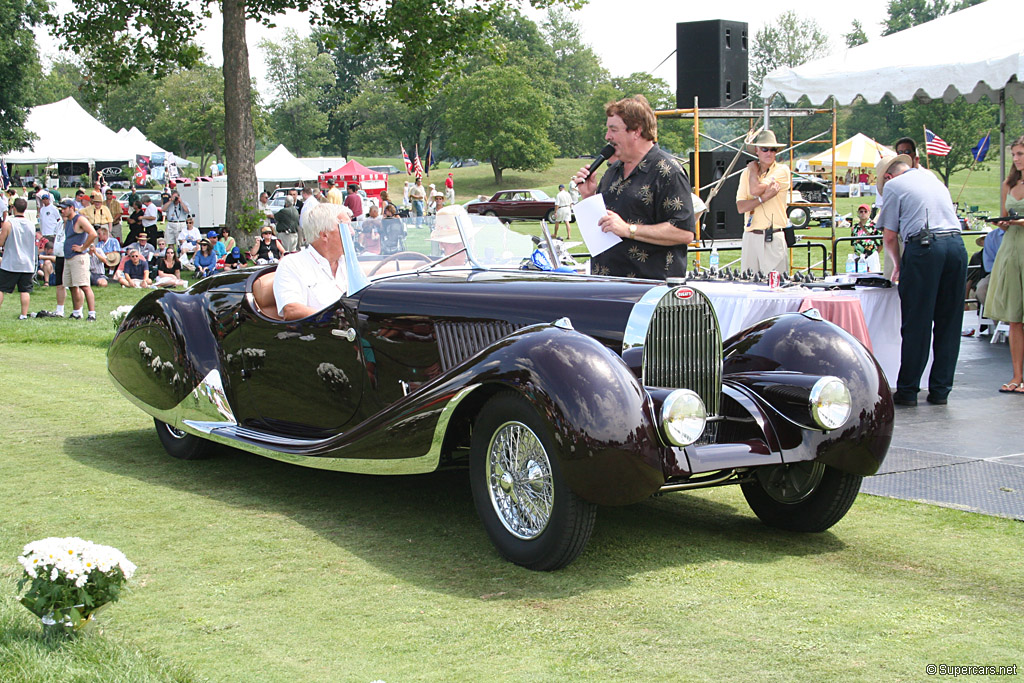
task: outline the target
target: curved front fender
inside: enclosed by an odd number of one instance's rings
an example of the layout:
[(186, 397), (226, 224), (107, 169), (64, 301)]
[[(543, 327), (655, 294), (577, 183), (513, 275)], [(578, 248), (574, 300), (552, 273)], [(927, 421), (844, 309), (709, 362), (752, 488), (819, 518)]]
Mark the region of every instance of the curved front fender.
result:
[(503, 385), (516, 390), (529, 400), (549, 426), (551, 436), (559, 448), (558, 457), (569, 486), (584, 499), (603, 505), (627, 504), (645, 499), (658, 490), (664, 481), (662, 465), (663, 453), (649, 397), (622, 359), (587, 335), (553, 326), (533, 326), (519, 331), (469, 360), (451, 381), (482, 384), (483, 388)]
[(730, 383), (730, 375), (737, 374), (735, 384), (744, 384), (741, 373), (770, 373), (778, 371), (798, 372), (813, 376), (831, 375), (842, 379), (849, 389), (853, 404), (852, 412), (847, 424), (830, 432), (801, 428), (784, 419), (766, 402), (760, 402), (777, 418), (772, 421), (784, 460), (790, 462), (815, 459), (845, 471), (866, 476), (876, 473), (885, 456), (891, 440), (894, 420), (894, 409), (888, 384), (878, 363), (859, 340), (832, 323), (801, 314), (785, 314), (762, 322), (726, 340), (723, 356), (723, 378)]

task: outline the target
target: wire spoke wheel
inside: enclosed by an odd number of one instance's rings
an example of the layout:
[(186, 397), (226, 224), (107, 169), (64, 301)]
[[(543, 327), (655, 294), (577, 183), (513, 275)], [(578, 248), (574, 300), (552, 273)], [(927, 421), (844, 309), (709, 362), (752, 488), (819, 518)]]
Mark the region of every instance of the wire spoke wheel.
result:
[(826, 466), (819, 462), (809, 461), (789, 465), (785, 465), (766, 470), (757, 470), (757, 477), (765, 493), (774, 500), (787, 504), (796, 503), (804, 499), (812, 493), (821, 480)]
[(470, 484), (475, 506), (488, 536), (500, 554), (511, 562), (537, 571), (550, 571), (566, 566), (582, 552), (592, 532), (596, 514), (596, 506), (580, 498), (568, 484), (563, 474), (562, 454), (551, 432), (551, 426), (533, 404), (516, 391), (502, 391), (494, 395), (484, 404), (475, 420), (471, 441)]
[(754, 513), (765, 523), (771, 526), (792, 531), (821, 532), (831, 527), (843, 517), (852, 505), (860, 488), (862, 477), (830, 467), (816, 461), (801, 462), (755, 468), (754, 479), (741, 485), (744, 496)]
[(493, 435), (487, 455), (487, 474), (491, 502), (503, 526), (515, 537), (526, 540), (539, 536), (547, 526), (553, 510), (554, 490), (549, 459), (537, 435), (525, 425), (519, 422), (509, 422), (502, 425)]

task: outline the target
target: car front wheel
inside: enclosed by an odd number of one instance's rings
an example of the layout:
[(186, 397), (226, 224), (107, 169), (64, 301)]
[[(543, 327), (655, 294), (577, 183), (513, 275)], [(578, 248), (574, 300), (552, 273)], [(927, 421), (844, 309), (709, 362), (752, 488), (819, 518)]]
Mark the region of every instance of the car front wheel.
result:
[(548, 223), (555, 223), (555, 217), (556, 213), (554, 209), (551, 209), (546, 215), (544, 220)]
[(473, 430), (470, 469), (471, 488), (476, 508), (488, 535), (501, 555), (513, 563), (538, 571), (550, 571), (566, 566), (582, 552), (592, 532), (596, 515), (596, 506), (583, 500), (568, 488), (561, 474), (556, 447), (545, 423), (531, 405), (517, 393), (505, 392), (492, 397), (484, 406)]
[(211, 442), (180, 430), (158, 419), (154, 418), (155, 427), (161, 443), (169, 455), (178, 459), (189, 460), (205, 459), (211, 456)]
[(860, 489), (862, 477), (839, 470), (814, 461), (757, 468), (754, 473), (754, 480), (741, 485), (744, 496), (752, 510), (765, 524), (790, 531), (813, 532), (825, 531), (839, 521), (847, 512), (853, 503)]

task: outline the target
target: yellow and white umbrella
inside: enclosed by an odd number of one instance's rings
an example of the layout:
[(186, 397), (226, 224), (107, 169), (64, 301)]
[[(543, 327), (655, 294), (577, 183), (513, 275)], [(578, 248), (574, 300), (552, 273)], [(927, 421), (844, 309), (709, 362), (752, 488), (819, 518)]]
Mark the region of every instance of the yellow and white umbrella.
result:
[[(837, 167), (862, 168), (874, 168), (882, 158), (896, 155), (894, 150), (859, 132), (851, 138), (837, 145), (835, 149), (835, 161)], [(829, 149), (807, 160), (811, 166), (830, 167), (832, 163), (832, 151)]]

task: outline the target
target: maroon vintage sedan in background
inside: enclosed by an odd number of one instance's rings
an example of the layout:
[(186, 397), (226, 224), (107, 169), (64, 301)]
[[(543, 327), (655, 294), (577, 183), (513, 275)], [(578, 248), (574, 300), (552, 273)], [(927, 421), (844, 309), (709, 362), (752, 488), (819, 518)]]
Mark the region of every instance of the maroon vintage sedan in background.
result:
[(541, 190), (517, 189), (500, 191), (494, 194), (489, 200), (467, 204), (466, 209), (469, 213), (490, 216), (496, 216), (504, 221), (530, 220), (537, 221), (542, 219), (550, 223), (554, 223), (556, 207), (555, 200)]

